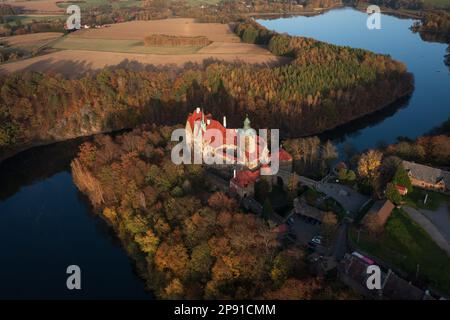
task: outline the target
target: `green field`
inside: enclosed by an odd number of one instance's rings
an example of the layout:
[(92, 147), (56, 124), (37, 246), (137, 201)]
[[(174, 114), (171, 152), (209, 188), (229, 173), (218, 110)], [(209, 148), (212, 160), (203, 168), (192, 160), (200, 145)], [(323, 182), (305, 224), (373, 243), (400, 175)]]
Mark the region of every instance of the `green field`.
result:
[(116, 1), (104, 0), (84, 0), (86, 1), (74, 2), (70, 2), (58, 3), (57, 6), (61, 8), (65, 8), (73, 4), (78, 5), (81, 9), (101, 6), (104, 5), (110, 5), (115, 9), (131, 7), (140, 7), (142, 2), (143, 1), (137, 0), (120, 0)]
[(76, 50), (85, 50), (111, 52), (132, 53), (155, 54), (194, 54), (203, 47), (197, 46), (167, 47), (162, 46), (158, 47), (145, 46), (142, 41), (134, 40), (120, 40), (98, 39), (90, 39), (74, 37), (65, 37), (53, 45), (53, 48), (57, 49)]
[(6, 23), (10, 25), (11, 26), (16, 26), (20, 24), (24, 25), (32, 23), (36, 21), (40, 22), (41, 21), (49, 21), (61, 19), (67, 19), (67, 16), (63, 15), (41, 15), (37, 14), (35, 15), (23, 15), (7, 16), (5, 17), (7, 21)]
[(350, 240), (358, 247), (369, 254), (382, 260), (406, 272), (413, 277), (416, 273), (417, 269), (417, 264), (419, 264), (419, 278), (426, 281), (439, 290), (450, 295), (450, 263), (450, 259), (442, 249), (438, 247), (435, 243), (423, 229), (413, 221), (409, 217), (405, 212), (395, 208), (389, 219), (381, 236), (372, 236), (361, 231), (359, 243), (356, 243), (357, 239), (357, 230), (353, 227), (349, 234)]
[[(414, 188), (413, 192), (409, 193), (404, 199), (407, 204), (418, 209), (425, 209), (435, 211), (439, 208), (442, 203), (446, 203), (450, 206), (450, 196), (446, 195), (436, 192), (423, 190), (418, 188)], [(427, 201), (425, 205), (423, 202), (425, 198), (426, 194), (428, 194)]]

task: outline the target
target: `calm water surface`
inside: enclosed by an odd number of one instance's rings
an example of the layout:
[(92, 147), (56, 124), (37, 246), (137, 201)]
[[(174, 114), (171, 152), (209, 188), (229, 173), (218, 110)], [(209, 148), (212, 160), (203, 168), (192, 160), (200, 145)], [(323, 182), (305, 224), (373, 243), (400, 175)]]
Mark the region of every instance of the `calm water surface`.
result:
[[(99, 217), (93, 214), (88, 201), (75, 187), (70, 172), (70, 161), (74, 157), (81, 139), (48, 146), (35, 148), (25, 152), (0, 164), (0, 299), (117, 299), (121, 298), (148, 299), (152, 296), (144, 291), (144, 283), (134, 273), (132, 263), (111, 231)], [(81, 268), (82, 290), (69, 291), (66, 286), (66, 267), (73, 264)]]
[(447, 44), (433, 43), (423, 41), (418, 33), (412, 33), (409, 28), (415, 20), (381, 15), (381, 30), (369, 30), (366, 26), (367, 14), (349, 8), (345, 8), (331, 11), (319, 16), (282, 18), (274, 20), (256, 20), (261, 24), (270, 29), (282, 33), (310, 37), (329, 43), (367, 49), (377, 53), (388, 54), (395, 59), (403, 62), (414, 76), (415, 80), (415, 90), (410, 99), (371, 116), (358, 120), (351, 124), (326, 134), (341, 146), (346, 143), (350, 143), (360, 150), (376, 146), (378, 142), (383, 141), (389, 143), (394, 142), (398, 136), (406, 136), (412, 138), (422, 135), (440, 124), (450, 116), (450, 74), (449, 69), (443, 62)]
[[(77, 191), (70, 174), (69, 165), (81, 141), (77, 140), (44, 147), (34, 148), (0, 164), (0, 299), (11, 298), (59, 298), (63, 299), (90, 298), (110, 299), (123, 298), (151, 298), (150, 294), (145, 292), (143, 283), (134, 273), (132, 263), (104, 223), (92, 213), (87, 200)], [(390, 54), (394, 58), (404, 62), (415, 77), (416, 90), (410, 98), (373, 115), (326, 134), (342, 147), (349, 142), (360, 150), (374, 146), (380, 141), (393, 142), (397, 136), (417, 137), (443, 122), (450, 114), (450, 79), (449, 72), (443, 61), (446, 45), (424, 42), (418, 34), (414, 34), (408, 29), (414, 21), (382, 15), (382, 30), (369, 31), (366, 27), (366, 15), (351, 9), (333, 10), (317, 17), (300, 17), (272, 20), (258, 20), (262, 25), (280, 32), (311, 37), (331, 43), (368, 49), (380, 53)], [(78, 292), (66, 290), (66, 267), (72, 264), (80, 265), (82, 272), (82, 290)]]

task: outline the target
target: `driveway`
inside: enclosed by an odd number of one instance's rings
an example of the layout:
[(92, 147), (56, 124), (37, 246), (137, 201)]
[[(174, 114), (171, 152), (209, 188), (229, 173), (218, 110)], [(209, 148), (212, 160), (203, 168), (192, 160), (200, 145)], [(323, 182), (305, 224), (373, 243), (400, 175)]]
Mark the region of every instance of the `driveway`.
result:
[(436, 243), (436, 244), (445, 251), (450, 258), (450, 244), (444, 236), (436, 226), (421, 212), (411, 207), (406, 206), (402, 209), (417, 223), (425, 230)]
[(298, 176), (299, 180), (302, 184), (314, 189), (325, 194), (340, 203), (345, 210), (349, 211), (354, 214), (358, 212), (361, 207), (369, 200), (369, 197), (363, 195), (357, 192), (351, 188), (347, 186), (341, 184), (318, 181), (313, 180), (303, 176)]
[(428, 218), (441, 233), (446, 239), (449, 244), (450, 242), (450, 215), (449, 208), (447, 203), (442, 203), (439, 208), (435, 211), (421, 209), (420, 211)]
[(333, 183), (319, 183), (317, 186), (317, 190), (323, 193), (332, 198), (341, 204), (345, 210), (349, 211), (354, 214), (357, 213), (364, 203), (365, 204), (370, 198), (357, 192), (351, 188), (347, 186), (341, 184)]
[(339, 261), (343, 258), (347, 250), (347, 243), (348, 227), (348, 223), (349, 223), (347, 219), (344, 219), (338, 231), (338, 234), (334, 244), (333, 255), (336, 260)]
[(308, 241), (310, 241), (314, 236), (319, 235), (320, 231), (320, 226), (318, 225), (314, 225), (301, 218), (300, 217), (299, 215), (295, 214), (291, 216), (294, 220), (294, 221), (291, 226), (291, 230), (294, 232), (297, 237), (297, 242), (302, 245), (307, 245)]

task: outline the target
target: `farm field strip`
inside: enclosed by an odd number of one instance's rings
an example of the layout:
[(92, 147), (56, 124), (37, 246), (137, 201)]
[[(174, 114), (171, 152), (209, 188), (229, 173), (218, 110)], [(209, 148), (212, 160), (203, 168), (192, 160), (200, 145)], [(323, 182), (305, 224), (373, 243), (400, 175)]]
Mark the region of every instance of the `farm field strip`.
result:
[(57, 2), (60, 0), (36, 0), (32, 1), (8, 1), (4, 3), (15, 7), (17, 7), (23, 10), (33, 12), (41, 12), (39, 13), (48, 12), (64, 12), (63, 8), (58, 7)]
[(255, 54), (251, 55), (215, 54), (188, 54), (168, 55), (146, 54), (128, 53), (74, 50), (62, 50), (56, 52), (6, 64), (0, 66), (0, 74), (16, 72), (33, 71), (60, 73), (69, 77), (74, 77), (109, 66), (115, 66), (124, 67), (131, 70), (143, 70), (147, 66), (151, 65), (156, 66), (165, 66), (170, 65), (181, 67), (188, 63), (197, 63), (201, 64), (205, 61), (210, 60), (219, 60), (227, 62), (237, 62), (275, 66), (287, 63), (292, 59), (270, 55), (261, 55)]
[(6, 42), (9, 46), (14, 47), (31, 50), (35, 48), (39, 48), (56, 40), (61, 37), (62, 37), (63, 33), (55, 32), (47, 32), (43, 33), (35, 33), (31, 34), (21, 35), (6, 37), (0, 37), (0, 42)]
[(77, 37), (66, 37), (52, 46), (56, 49), (73, 50), (87, 50), (91, 51), (114, 52), (132, 53), (153, 54), (159, 54), (163, 55), (170, 54), (193, 54), (199, 51), (203, 47), (197, 46), (182, 46), (178, 47), (162, 46), (145, 46), (143, 41), (119, 39), (115, 40), (109, 39), (89, 39)]
[(95, 29), (84, 29), (73, 33), (70, 37), (75, 37), (99, 39), (117, 39), (142, 40), (147, 36), (154, 34), (160, 34), (178, 36), (185, 36), (189, 37), (196, 36), (204, 36), (214, 42), (229, 42), (240, 43), (240, 39), (231, 29), (230, 25), (215, 23), (195, 23), (194, 19), (180, 18), (174, 19), (155, 20), (145, 21), (135, 21), (113, 24), (105, 28)]

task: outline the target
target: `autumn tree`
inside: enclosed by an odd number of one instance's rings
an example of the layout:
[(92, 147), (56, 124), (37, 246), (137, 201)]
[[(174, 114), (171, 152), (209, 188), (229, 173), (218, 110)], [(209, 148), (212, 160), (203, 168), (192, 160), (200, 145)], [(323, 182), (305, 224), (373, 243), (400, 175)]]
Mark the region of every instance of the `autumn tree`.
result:
[(216, 193), (212, 194), (208, 200), (208, 205), (213, 208), (217, 210), (231, 210), (235, 208), (236, 206), (236, 202), (232, 199), (230, 198), (222, 192), (214, 192)]
[(185, 275), (189, 261), (189, 257), (186, 249), (182, 243), (174, 244), (170, 244), (165, 241), (158, 248), (156, 252), (155, 262), (160, 271), (168, 270), (172, 271), (175, 275), (182, 278)]
[(386, 189), (386, 197), (393, 203), (397, 205), (401, 203), (402, 201), (402, 197), (396, 187), (393, 183), (388, 183)]
[(265, 294), (264, 298), (268, 299), (279, 300), (308, 300), (313, 298), (316, 292), (321, 286), (318, 280), (314, 279), (300, 280), (293, 278), (289, 278), (291, 279), (286, 280), (283, 285), (279, 289)]
[(407, 171), (406, 171), (402, 165), (399, 165), (397, 169), (394, 176), (393, 181), (395, 184), (403, 186), (407, 188), (408, 192), (412, 192), (413, 191), (413, 187)]
[(144, 252), (151, 255), (155, 253), (157, 249), (159, 241), (158, 237), (155, 235), (151, 229), (149, 229), (143, 234), (138, 234), (135, 236), (135, 240), (138, 244), (143, 252)]
[(166, 287), (164, 290), (163, 294), (163, 298), (168, 299), (181, 299), (184, 295), (184, 287), (180, 280), (176, 278), (174, 278)]
[(370, 213), (366, 215), (363, 220), (363, 224), (369, 232), (373, 235), (379, 234), (382, 230), (382, 226), (376, 214), (370, 214)]
[(382, 158), (382, 153), (376, 150), (370, 150), (363, 154), (362, 154), (358, 162), (358, 173), (360, 177), (365, 178), (372, 180), (378, 175), (378, 171), (380, 167)]

